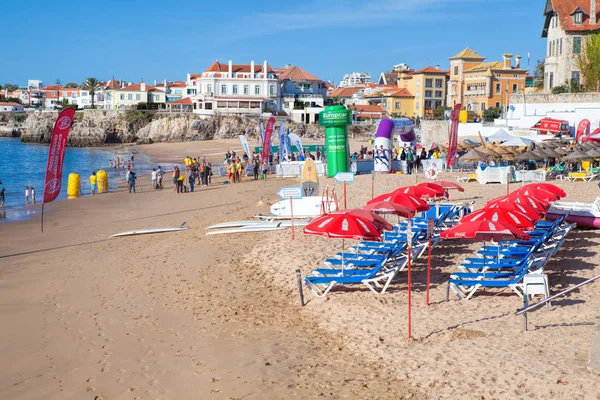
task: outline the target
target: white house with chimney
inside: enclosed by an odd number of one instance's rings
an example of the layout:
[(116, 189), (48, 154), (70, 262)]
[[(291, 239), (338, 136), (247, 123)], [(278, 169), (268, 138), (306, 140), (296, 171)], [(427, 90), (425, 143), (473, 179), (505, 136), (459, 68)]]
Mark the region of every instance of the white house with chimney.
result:
[(220, 113), (230, 115), (259, 115), (265, 112), (277, 112), (281, 110), (281, 103), (279, 79), (276, 72), (270, 67), (266, 61), (261, 65), (255, 65), (254, 60), (249, 64), (233, 64), (231, 60), (226, 65), (216, 61), (200, 74), (188, 74), (186, 84), (186, 95), (191, 98), (194, 113), (206, 115), (212, 115)]

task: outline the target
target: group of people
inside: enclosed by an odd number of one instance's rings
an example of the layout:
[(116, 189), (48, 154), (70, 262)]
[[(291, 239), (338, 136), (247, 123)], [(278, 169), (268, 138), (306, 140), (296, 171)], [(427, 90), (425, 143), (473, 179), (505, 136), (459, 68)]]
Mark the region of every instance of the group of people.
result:
[(25, 201), (26, 205), (32, 204), (36, 204), (36, 192), (34, 187), (32, 186), (26, 186), (25, 189)]
[(121, 169), (123, 170), (127, 168), (127, 169), (131, 169), (132, 165), (134, 164), (134, 160), (135, 156), (133, 152), (130, 155), (130, 160), (127, 161), (123, 158), (117, 157), (114, 161), (110, 158), (109, 163), (110, 169), (115, 169), (113, 170)]
[[(213, 175), (211, 163), (203, 159), (201, 163), (198, 158), (193, 158), (186, 156), (184, 160), (185, 167), (186, 169), (184, 174), (177, 165), (174, 167), (172, 175), (172, 181), (174, 185), (174, 189), (177, 193), (194, 192), (196, 185), (206, 187), (212, 182), (212, 177)], [(157, 189), (162, 189), (162, 169), (159, 175), (159, 171), (153, 171), (153, 186)], [(157, 183), (160, 179), (160, 184)], [(156, 178), (154, 172), (156, 172)]]

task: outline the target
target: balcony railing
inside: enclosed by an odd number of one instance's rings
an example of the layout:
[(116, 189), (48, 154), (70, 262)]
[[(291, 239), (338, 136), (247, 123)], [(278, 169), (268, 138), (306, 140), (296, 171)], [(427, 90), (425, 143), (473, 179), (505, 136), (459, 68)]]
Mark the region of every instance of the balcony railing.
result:
[(476, 96), (480, 95), (484, 95), (486, 94), (486, 90), (467, 90), (465, 93), (465, 95), (474, 95)]

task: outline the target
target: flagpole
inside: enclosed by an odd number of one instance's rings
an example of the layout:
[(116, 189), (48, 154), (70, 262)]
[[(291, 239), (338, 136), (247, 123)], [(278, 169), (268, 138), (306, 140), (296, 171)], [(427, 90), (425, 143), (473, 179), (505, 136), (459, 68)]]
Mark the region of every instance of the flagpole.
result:
[(44, 209), (44, 204), (42, 201), (41, 221), (41, 231), (43, 234), (43, 225)]

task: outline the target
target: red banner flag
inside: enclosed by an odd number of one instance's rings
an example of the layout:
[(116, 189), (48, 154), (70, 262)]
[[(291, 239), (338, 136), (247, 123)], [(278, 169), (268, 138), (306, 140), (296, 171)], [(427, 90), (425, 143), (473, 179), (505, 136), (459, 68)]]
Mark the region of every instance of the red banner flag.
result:
[(54, 126), (50, 141), (44, 190), (43, 203), (49, 203), (56, 199), (60, 192), (62, 181), (62, 171), (68, 135), (76, 111), (70, 108), (66, 108), (59, 115)]
[(456, 157), (458, 144), (458, 127), (461, 104), (456, 104), (453, 109), (451, 115), (451, 125), (449, 135), (449, 145), (447, 166), (451, 168), (453, 164)]
[(263, 145), (262, 156), (263, 164), (266, 163), (268, 165), (270, 154), (271, 142), (275, 121), (274, 117), (270, 117), (267, 123), (264, 136)]
[(576, 133), (576, 142), (578, 143), (582, 143), (583, 138), (588, 134), (589, 134), (590, 122), (588, 119), (583, 119), (579, 124)]

